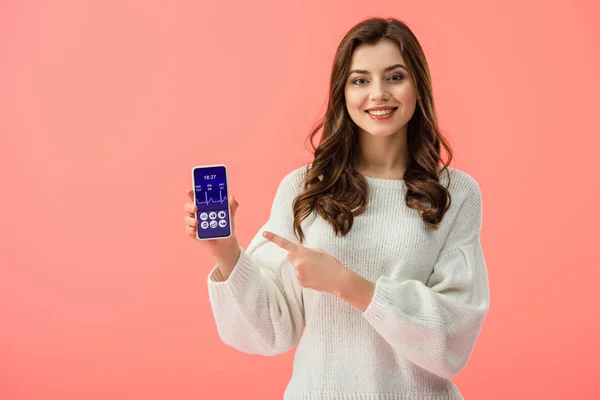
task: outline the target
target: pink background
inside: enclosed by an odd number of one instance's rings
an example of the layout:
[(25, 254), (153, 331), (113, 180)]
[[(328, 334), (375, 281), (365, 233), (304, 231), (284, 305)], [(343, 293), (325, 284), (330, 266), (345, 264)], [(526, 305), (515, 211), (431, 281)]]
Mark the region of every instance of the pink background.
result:
[(293, 351), (277, 357), (247, 356), (220, 342), (208, 302), (206, 278), (213, 261), (200, 244), (185, 235), (183, 219), (191, 166), (223, 162), (229, 167), (231, 192), (241, 203), (236, 223), (239, 242), (245, 247), (267, 217), (277, 185), (286, 173), (311, 159), (304, 139), (323, 110), (333, 53), (349, 27), (369, 16), (393, 16), (407, 22), (421, 41), (429, 61), (441, 126), (457, 153), (453, 166), (468, 172), (480, 182), (484, 199), (483, 245), (490, 277), (491, 309), (467, 368), (454, 380), (468, 399), (585, 399), (599, 397), (598, 246), (600, 180), (598, 176), (600, 64), (600, 9), (594, 1), (347, 1), (300, 0), (279, 2), (17, 1), (0, 2), (0, 240), (0, 399), (280, 399), (290, 376)]

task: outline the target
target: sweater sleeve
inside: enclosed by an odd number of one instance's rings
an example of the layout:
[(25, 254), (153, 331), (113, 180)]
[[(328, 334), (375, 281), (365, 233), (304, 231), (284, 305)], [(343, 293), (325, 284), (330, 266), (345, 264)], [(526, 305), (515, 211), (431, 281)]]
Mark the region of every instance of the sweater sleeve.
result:
[(439, 376), (449, 379), (457, 375), (465, 366), (471, 354), (488, 310), (490, 298), (487, 270), (480, 241), (480, 233), (482, 221), (482, 199), (479, 185), (474, 180), (457, 213), (427, 283), (417, 280), (398, 281), (382, 275), (376, 282), (375, 292), (370, 304), (363, 314), (366, 319), (392, 347), (398, 353), (417, 365)]
[(297, 281), (293, 265), (287, 259), (287, 252), (262, 236), (262, 231), (267, 230), (276, 233), (295, 243), (299, 243), (293, 232), (292, 204), (300, 183), (299, 174), (291, 172), (283, 179), (277, 190), (268, 220), (252, 239), (246, 250), (240, 247), (240, 255), (234, 268), (227, 280), (223, 280), (216, 265), (208, 275), (208, 292), (212, 310), (221, 340), (229, 346), (248, 354), (272, 355), (284, 353), (298, 344), (305, 324), (302, 290)]

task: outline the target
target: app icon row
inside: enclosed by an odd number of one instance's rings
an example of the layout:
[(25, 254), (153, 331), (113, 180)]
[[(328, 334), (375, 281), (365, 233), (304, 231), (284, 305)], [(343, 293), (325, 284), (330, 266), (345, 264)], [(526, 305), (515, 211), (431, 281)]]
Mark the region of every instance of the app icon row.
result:
[[(218, 214), (215, 211), (209, 213), (203, 212), (200, 215), (200, 219), (201, 221), (199, 225), (203, 229), (207, 229), (210, 225), (210, 228), (215, 228), (218, 226), (222, 228), (227, 226), (227, 221), (224, 219), (226, 215), (225, 211), (219, 211)], [(218, 222), (216, 221), (217, 215), (220, 218)], [(210, 218), (210, 222), (206, 220)]]
[[(209, 213), (203, 212), (200, 214), (200, 218), (202, 221), (206, 221), (208, 217), (209, 218), (214, 221), (217, 217), (217, 213), (213, 211)], [(218, 216), (220, 219), (224, 219), (226, 215), (225, 211), (220, 211), (218, 212)]]

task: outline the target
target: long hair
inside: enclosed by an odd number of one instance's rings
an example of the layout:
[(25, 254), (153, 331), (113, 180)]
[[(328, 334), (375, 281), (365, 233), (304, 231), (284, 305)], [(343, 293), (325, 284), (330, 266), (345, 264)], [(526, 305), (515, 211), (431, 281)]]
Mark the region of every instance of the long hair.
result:
[[(351, 119), (346, 108), (344, 91), (354, 50), (361, 44), (375, 44), (384, 39), (390, 40), (397, 44), (411, 74), (411, 78), (417, 92), (417, 102), (414, 113), (407, 126), (407, 140), (409, 159), (403, 178), (407, 189), (405, 200), (407, 206), (418, 211), (424, 223), (432, 229), (436, 229), (450, 205), (450, 192), (440, 183), (439, 174), (446, 170), (452, 159), (452, 149), (440, 132), (435, 112), (429, 68), (423, 51), (417, 39), (407, 25), (395, 19), (371, 18), (356, 24), (344, 37), (337, 48), (330, 79), (329, 100), (325, 114), (314, 127), (308, 138), (314, 152), (314, 159), (306, 175), (302, 191), (293, 201), (294, 231), (301, 243), (305, 239), (300, 223), (314, 211), (331, 224), (336, 234), (346, 235), (352, 227), (354, 216), (364, 213), (367, 203), (369, 186), (365, 178), (355, 170), (358, 159), (358, 127)], [(313, 144), (314, 135), (322, 128), (323, 132), (318, 147)], [(443, 163), (439, 153), (442, 145), (447, 151), (447, 162)]]

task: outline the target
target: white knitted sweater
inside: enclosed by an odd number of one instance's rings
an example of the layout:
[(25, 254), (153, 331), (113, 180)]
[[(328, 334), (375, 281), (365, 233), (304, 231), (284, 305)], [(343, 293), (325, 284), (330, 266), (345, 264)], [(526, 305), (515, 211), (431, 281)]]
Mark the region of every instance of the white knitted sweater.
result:
[(331, 293), (316, 291), (299, 286), (293, 266), (287, 259), (287, 252), (264, 238), (261, 232), (269, 230), (299, 244), (293, 233), (292, 201), (300, 191), (307, 165), (288, 172), (278, 187), (268, 220), (241, 254), (231, 275), (223, 282), (215, 266), (208, 276), (208, 292), (219, 335), (223, 342), (245, 353), (267, 355), (282, 354), (298, 345), (293, 362), (293, 373), (284, 394), (284, 400), (327, 399), (335, 400), (416, 399), (441, 400), (464, 399), (451, 379), (464, 368), (472, 352), (489, 307), (489, 286), (485, 260), (480, 241), (482, 218), (482, 198), (479, 186), (473, 177), (455, 168), (449, 168), (452, 183), (448, 186), (447, 172), (441, 174), (440, 182), (450, 190), (452, 203), (437, 231), (427, 228), (416, 210), (406, 207), (404, 199), (406, 188), (404, 181), (365, 176), (369, 184), (367, 212), (354, 218), (354, 225), (346, 236), (335, 236), (332, 226), (315, 213), (301, 223), (305, 236), (304, 246), (326, 250), (348, 268), (376, 284), (375, 295), (364, 313)]

